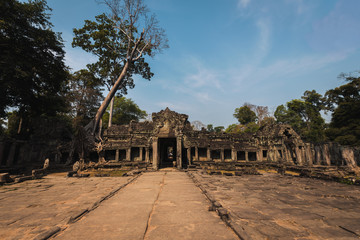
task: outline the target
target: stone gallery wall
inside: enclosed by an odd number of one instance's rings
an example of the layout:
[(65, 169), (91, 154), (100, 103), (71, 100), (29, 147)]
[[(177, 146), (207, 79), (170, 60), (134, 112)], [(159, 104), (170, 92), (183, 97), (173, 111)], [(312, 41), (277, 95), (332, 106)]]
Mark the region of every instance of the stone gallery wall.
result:
[(275, 124), (263, 126), (255, 133), (230, 134), (209, 132), (204, 129), (200, 131), (193, 130), (187, 120), (188, 116), (171, 111), (167, 108), (158, 113), (153, 113), (153, 121), (137, 123), (133, 122), (128, 125), (114, 126), (104, 132), (103, 140), (103, 154), (106, 161), (124, 162), (141, 161), (151, 164), (156, 170), (164, 161), (164, 148), (170, 148), (175, 151), (177, 168), (186, 168), (192, 165), (231, 165), (238, 162), (253, 163), (263, 162), (302, 166), (344, 166), (353, 167), (360, 166), (359, 149), (340, 145), (335, 143), (312, 144), (304, 142), (300, 137), (289, 125)]
[(61, 153), (60, 151), (56, 151), (56, 146), (49, 143), (39, 143), (24, 141), (9, 140), (5, 141), (0, 141), (0, 167), (26, 166), (37, 165), (41, 166), (46, 158), (48, 158), (54, 163), (61, 163), (62, 160), (64, 164), (66, 160), (65, 158), (67, 153)]
[[(263, 126), (255, 133), (230, 134), (209, 132), (204, 129), (200, 131), (193, 130), (188, 120), (188, 115), (181, 114), (167, 109), (152, 114), (152, 121), (138, 122), (131, 122), (127, 125), (113, 126), (105, 130), (102, 139), (101, 150), (98, 154), (96, 150), (87, 156), (85, 160), (127, 163), (143, 163), (147, 166), (152, 165), (154, 169), (161, 167), (176, 165), (179, 169), (202, 165), (231, 165), (235, 163), (273, 163), (300, 166), (346, 166), (351, 168), (360, 167), (360, 148), (345, 146), (341, 146), (336, 143), (329, 143), (315, 144), (304, 142), (300, 137), (289, 125), (275, 124)], [(38, 142), (12, 141), (0, 141), (0, 166), (6, 167), (40, 164), (48, 157), (52, 163), (61, 164), (71, 164), (77, 160), (78, 154), (69, 151), (70, 147), (66, 143), (52, 142)]]

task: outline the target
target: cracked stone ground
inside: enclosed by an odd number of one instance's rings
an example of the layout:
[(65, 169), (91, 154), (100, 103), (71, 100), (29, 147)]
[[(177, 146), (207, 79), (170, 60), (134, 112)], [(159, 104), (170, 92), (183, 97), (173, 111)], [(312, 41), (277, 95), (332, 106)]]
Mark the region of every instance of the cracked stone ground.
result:
[(163, 172), (162, 171), (145, 173), (113, 197), (102, 204), (95, 210), (91, 212), (79, 221), (73, 224), (67, 229), (59, 234), (55, 239), (150, 239), (238, 239), (232, 230), (226, 226), (218, 216), (213, 212), (208, 211), (209, 203), (206, 198), (194, 184), (192, 180), (183, 172), (175, 171)]
[[(56, 226), (62, 229), (52, 238), (57, 239), (238, 239), (234, 232), (222, 222), (215, 212), (208, 212), (209, 202), (192, 180), (184, 172), (174, 171), (146, 172), (106, 200), (101, 202), (98, 207), (82, 216), (77, 222), (68, 224), (70, 217), (78, 215), (86, 209), (91, 209), (94, 204), (133, 179), (128, 177), (81, 178), (66, 178), (62, 175), (50, 175), (42, 179), (0, 187), (0, 239), (33, 239), (40, 236)], [(197, 172), (192, 172), (196, 180), (219, 202), (229, 211), (233, 223), (245, 231), (247, 239), (360, 239), (360, 188), (333, 182), (266, 173), (260, 176), (211, 176)]]
[(57, 225), (62, 226), (66, 224), (71, 216), (75, 215), (84, 209), (89, 208), (97, 201), (119, 186), (127, 182), (128, 178), (79, 178), (66, 178), (64, 174), (53, 174), (39, 180), (28, 181), (17, 184), (0, 187), (0, 239), (31, 239), (40, 234)]
[(250, 238), (255, 239), (359, 239), (360, 235), (360, 187), (347, 185), (339, 183), (313, 179), (288, 176), (282, 176), (278, 174), (266, 173), (260, 176), (248, 175), (235, 177), (217, 176), (211, 176), (197, 172), (193, 174), (209, 194), (230, 211), (231, 216), (235, 223), (243, 229)]

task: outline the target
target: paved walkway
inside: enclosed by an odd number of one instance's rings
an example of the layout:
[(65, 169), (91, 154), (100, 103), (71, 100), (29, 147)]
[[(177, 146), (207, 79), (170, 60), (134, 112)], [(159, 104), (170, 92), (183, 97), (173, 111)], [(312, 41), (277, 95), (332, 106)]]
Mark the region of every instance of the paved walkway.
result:
[(62, 227), (69, 221), (70, 217), (75, 216), (85, 209), (91, 208), (96, 202), (109, 195), (109, 193), (126, 184), (130, 177), (106, 177), (100, 178), (96, 177), (88, 178), (67, 178), (65, 173), (60, 174), (51, 174), (42, 179), (27, 181), (17, 184), (2, 186), (0, 188), (0, 240), (9, 239), (32, 239), (50, 230), (56, 226)]
[(238, 228), (242, 228), (248, 237), (247, 239), (326, 239), (342, 240), (360, 239), (360, 187), (328, 181), (280, 175), (275, 173), (264, 173), (260, 176), (252, 175), (246, 175), (234, 177), (220, 176), (212, 176), (198, 172), (192, 172), (195, 178), (210, 195), (229, 211), (234, 224)]
[(108, 200), (103, 202), (99, 207), (85, 216), (79, 221), (71, 225), (64, 231), (54, 238), (58, 239), (148, 239), (238, 239), (231, 229), (227, 227), (217, 215), (213, 212), (208, 211), (209, 203), (205, 197), (188, 176), (183, 172), (174, 171), (168, 172), (160, 172), (145, 173), (135, 181), (123, 189), (114, 196)]
[[(360, 187), (326, 181), (280, 175), (275, 173), (265, 173), (259, 176), (246, 175), (229, 177), (223, 176), (210, 176), (199, 171), (191, 172), (192, 180), (185, 172), (169, 171), (147, 172), (137, 177), (66, 178), (65, 173), (61, 175), (52, 174), (41, 179), (0, 187), (0, 239), (46, 239), (53, 234), (52, 239), (234, 239), (238, 239), (232, 230), (212, 211), (208, 211), (209, 203), (205, 196), (213, 200), (217, 210), (228, 210), (230, 218), (228, 223), (245, 239), (360, 239)], [(76, 222), (68, 221), (75, 218)]]

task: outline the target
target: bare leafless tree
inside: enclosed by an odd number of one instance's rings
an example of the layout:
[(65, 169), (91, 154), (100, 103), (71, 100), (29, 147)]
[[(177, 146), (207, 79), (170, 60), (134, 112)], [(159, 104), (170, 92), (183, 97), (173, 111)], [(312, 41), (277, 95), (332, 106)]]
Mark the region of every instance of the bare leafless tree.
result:
[(193, 129), (199, 131), (203, 129), (201, 128), (207, 128), (205, 127), (207, 126), (200, 121), (196, 120), (192, 122), (191, 123), (191, 127), (192, 125)]
[(111, 100), (114, 96), (116, 92), (123, 83), (127, 73), (132, 64), (137, 61), (145, 55), (151, 56), (151, 57), (158, 53), (163, 49), (168, 47), (168, 41), (165, 34), (165, 31), (159, 27), (159, 23), (155, 15), (151, 15), (147, 7), (142, 0), (104, 0), (100, 2), (103, 3), (110, 9), (110, 17), (115, 23), (114, 28), (118, 29), (127, 36), (127, 40), (122, 44), (127, 48), (126, 59), (124, 59), (124, 66), (120, 74), (105, 99), (100, 106), (94, 119), (86, 128), (95, 136), (98, 130), (99, 123)]
[(267, 106), (256, 106), (255, 112), (257, 116), (258, 120), (258, 123), (261, 123), (265, 118), (269, 117), (269, 111)]
[(267, 106), (259, 106), (245, 102), (243, 106), (246, 106), (256, 114), (258, 123), (260, 123), (265, 119), (263, 118), (269, 117), (269, 111)]

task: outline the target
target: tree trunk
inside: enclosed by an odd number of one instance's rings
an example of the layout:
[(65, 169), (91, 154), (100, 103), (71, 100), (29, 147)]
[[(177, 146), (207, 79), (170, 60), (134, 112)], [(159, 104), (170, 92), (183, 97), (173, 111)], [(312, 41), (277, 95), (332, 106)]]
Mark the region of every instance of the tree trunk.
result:
[(122, 71), (120, 75), (106, 97), (101, 105), (98, 110), (95, 117), (92, 128), (92, 135), (95, 136), (96, 136), (96, 132), (98, 129), (99, 123), (111, 100), (115, 95), (116, 92), (121, 85), (125, 77), (130, 64), (127, 60)]
[(99, 124), (98, 138), (99, 139), (101, 139), (102, 127), (102, 119), (101, 117)]
[(111, 101), (110, 104), (109, 119), (108, 123), (108, 127), (109, 129), (112, 125), (113, 109), (114, 104), (115, 96), (114, 96)]
[(23, 119), (24, 118), (20, 117), (18, 128), (17, 134), (20, 134), (22, 126)]

